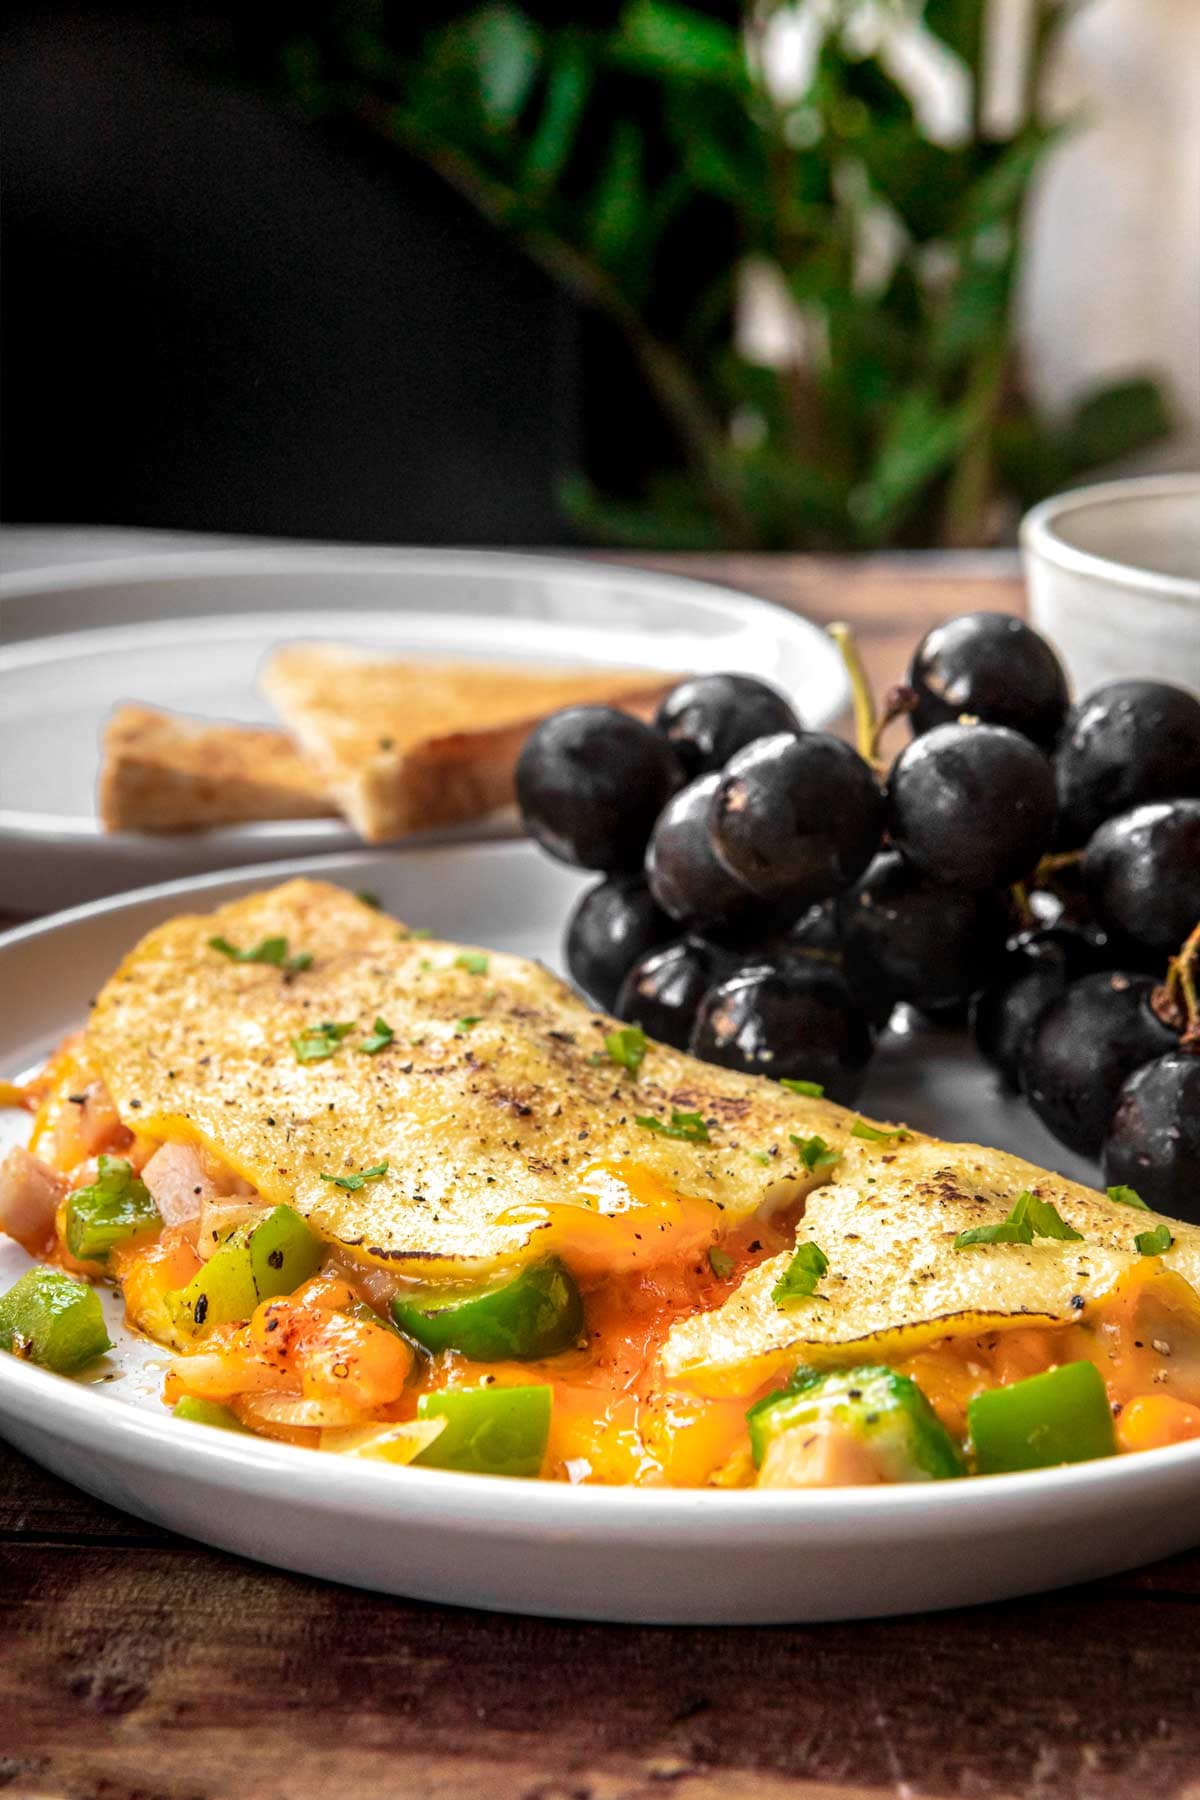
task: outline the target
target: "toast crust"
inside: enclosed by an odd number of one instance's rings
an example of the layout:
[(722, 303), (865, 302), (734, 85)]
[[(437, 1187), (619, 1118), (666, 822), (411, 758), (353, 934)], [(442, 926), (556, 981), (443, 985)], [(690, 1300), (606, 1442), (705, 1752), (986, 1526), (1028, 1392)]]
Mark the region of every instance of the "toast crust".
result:
[(195, 719), (129, 703), (115, 710), (105, 730), (98, 794), (100, 818), (106, 831), (178, 832), (238, 823), (333, 816), (337, 809), (287, 733), (275, 729)]
[(678, 678), (651, 670), (533, 669), (489, 663), (415, 661), (370, 656), (336, 645), (297, 644), (281, 647), (268, 662), (260, 684), (338, 805), (366, 842), (383, 842), (420, 830), (477, 819), (513, 801), (515, 764), (526, 735), (540, 720), (563, 705), (604, 702), (647, 717)]

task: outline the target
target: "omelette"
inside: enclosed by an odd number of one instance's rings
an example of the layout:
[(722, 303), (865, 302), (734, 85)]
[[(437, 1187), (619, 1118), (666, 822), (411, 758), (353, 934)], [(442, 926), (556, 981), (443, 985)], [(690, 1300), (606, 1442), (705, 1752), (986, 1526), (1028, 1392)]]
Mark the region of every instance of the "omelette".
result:
[(1101, 1195), (997, 1151), (936, 1141), (901, 1124), (860, 1119), (806, 1083), (778, 1083), (706, 1065), (594, 1010), (536, 962), (436, 939), (332, 884), (299, 880), (157, 927), (133, 948), (26, 1096), (36, 1111), (30, 1145), (0, 1164), (0, 1221), (46, 1264), (0, 1299), (0, 1345), (66, 1370), (103, 1348), (88, 1315), (89, 1283), (116, 1282), (131, 1326), (171, 1350), (162, 1397), (180, 1419), (395, 1464), (613, 1485), (800, 1486), (962, 1477), (1145, 1448), (1200, 1434), (1200, 1229), (1152, 1214), (1128, 1188)]

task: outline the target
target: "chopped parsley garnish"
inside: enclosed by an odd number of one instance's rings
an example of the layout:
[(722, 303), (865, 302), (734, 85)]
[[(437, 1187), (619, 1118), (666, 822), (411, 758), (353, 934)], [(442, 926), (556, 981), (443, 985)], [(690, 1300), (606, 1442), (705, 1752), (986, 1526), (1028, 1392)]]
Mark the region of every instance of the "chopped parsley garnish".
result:
[(634, 1025), (625, 1027), (607, 1035), (604, 1040), (605, 1053), (610, 1061), (626, 1069), (635, 1080), (647, 1052), (648, 1044), (645, 1034), (639, 1026)]
[(378, 894), (369, 890), (356, 890), (355, 896), (362, 904), (374, 910), (382, 910), (382, 901)]
[(305, 1028), (292, 1042), (297, 1060), (302, 1063), (316, 1062), (328, 1059), (334, 1055), (341, 1040), (345, 1038), (353, 1028), (353, 1022), (341, 1023), (326, 1021), (319, 1025)]
[(783, 1077), (779, 1079), (778, 1085), (788, 1091), (805, 1097), (820, 1098), (824, 1097), (825, 1090), (822, 1084), (810, 1081)]
[(395, 1033), (383, 1018), (376, 1016), (372, 1033), (363, 1039), (358, 1047), (361, 1052), (373, 1056), (386, 1048), (394, 1041)]
[(818, 1284), (828, 1269), (828, 1260), (817, 1244), (810, 1241), (798, 1245), (786, 1270), (771, 1290), (771, 1297), (777, 1304), (814, 1294)]
[(751, 1151), (750, 1154), (755, 1161), (765, 1167), (770, 1167), (772, 1159), (768, 1153), (759, 1151)]
[(456, 1035), (464, 1035), (482, 1020), (480, 1015), (468, 1015), (460, 1018), (456, 1021), (454, 1029)]
[(380, 1178), (388, 1172), (388, 1160), (385, 1159), (359, 1173), (341, 1176), (325, 1172), (320, 1172), (320, 1179), (346, 1191), (355, 1192), (362, 1188), (366, 1182)]
[(804, 1137), (791, 1134), (790, 1139), (807, 1169), (814, 1173), (833, 1166), (841, 1160), (842, 1152), (829, 1146), (820, 1135)]
[(634, 1122), (638, 1127), (661, 1136), (697, 1143), (709, 1143), (711, 1139), (704, 1118), (700, 1113), (673, 1110), (669, 1124), (655, 1117), (642, 1115), (635, 1116)]
[(1164, 1222), (1154, 1229), (1137, 1234), (1135, 1238), (1135, 1245), (1139, 1253), (1144, 1256), (1156, 1256), (1164, 1254), (1170, 1249), (1174, 1240), (1171, 1231)]
[(1107, 1198), (1114, 1203), (1142, 1210), (1151, 1210), (1133, 1187), (1123, 1185), (1109, 1186), (1106, 1191)]
[(1001, 1223), (973, 1228), (959, 1233), (954, 1240), (954, 1249), (959, 1250), (978, 1244), (1009, 1243), (1032, 1244), (1036, 1237), (1065, 1241), (1082, 1241), (1082, 1235), (1064, 1221), (1053, 1204), (1040, 1200), (1027, 1190), (1020, 1194), (1007, 1218)]
[(850, 1136), (871, 1142), (906, 1141), (911, 1137), (911, 1133), (903, 1126), (886, 1129), (876, 1128), (860, 1118), (857, 1118), (851, 1128)]
[(490, 959), (487, 953), (476, 951), (463, 951), (455, 959), (455, 966), (461, 968), (471, 975), (482, 976), (487, 974), (490, 966)]
[(312, 966), (313, 958), (311, 953), (301, 952), (288, 956), (288, 939), (282, 936), (265, 938), (254, 948), (240, 949), (222, 936), (214, 936), (208, 940), (209, 946), (234, 962), (245, 964), (262, 964), (279, 967), (287, 974), (298, 973)]
[(733, 1271), (736, 1265), (733, 1257), (719, 1247), (714, 1245), (709, 1248), (707, 1255), (708, 1261), (713, 1274), (722, 1279), (727, 1278)]

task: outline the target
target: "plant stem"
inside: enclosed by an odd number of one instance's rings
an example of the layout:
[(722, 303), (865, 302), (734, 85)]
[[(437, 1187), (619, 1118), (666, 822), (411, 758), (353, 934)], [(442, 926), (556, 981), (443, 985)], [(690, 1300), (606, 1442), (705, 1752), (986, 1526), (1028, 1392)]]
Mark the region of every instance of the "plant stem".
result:
[(854, 714), (856, 747), (865, 761), (875, 768), (876, 710), (871, 686), (850, 626), (842, 621), (828, 625), (828, 633), (837, 645), (850, 682)]
[(888, 727), (898, 719), (909, 715), (915, 711), (919, 702), (916, 691), (908, 684), (898, 684), (889, 690), (885, 696), (883, 708), (876, 722), (872, 744), (871, 760), (876, 763), (881, 762), (881, 741)]
[(1036, 918), (1031, 905), (1028, 885), (1025, 881), (1012, 884), (1010, 893), (1023, 928), (1033, 927), (1036, 923)]
[(974, 418), (972, 429), (950, 479), (944, 510), (943, 541), (948, 548), (976, 545), (985, 537), (986, 515), (992, 488), (992, 445), (995, 423), (1005, 385), (1008, 362), (1007, 333), (1005, 340), (988, 346), (979, 356), (969, 382), (965, 405)]
[(1082, 859), (1083, 853), (1082, 849), (1044, 855), (1037, 864), (1032, 880), (1034, 887), (1042, 886), (1048, 878), (1061, 870), (1077, 866)]

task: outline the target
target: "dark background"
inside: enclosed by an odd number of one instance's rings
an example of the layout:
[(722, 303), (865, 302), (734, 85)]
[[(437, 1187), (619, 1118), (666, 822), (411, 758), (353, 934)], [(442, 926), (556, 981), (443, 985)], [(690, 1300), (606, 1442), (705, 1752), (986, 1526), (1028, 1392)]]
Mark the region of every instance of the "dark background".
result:
[[(0, 107), (4, 119), (0, 509), (7, 521), (123, 524), (375, 541), (562, 543), (574, 537), (556, 502), (561, 481), (575, 469), (631, 495), (664, 451), (664, 434), (619, 343), (424, 167), (401, 153), (292, 115), (261, 80), (274, 44), (322, 7), (35, 7), (10, 11), (0, 32)], [(413, 40), (460, 9), (411, 5), (398, 12)], [(571, 8), (572, 17), (612, 18), (616, 4)], [(684, 257), (677, 275), (682, 296), (692, 279)]]

